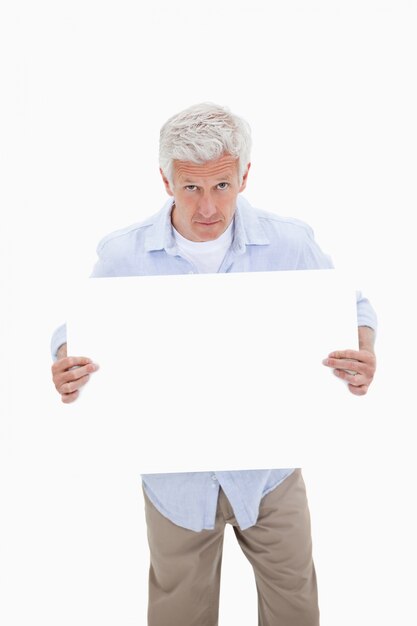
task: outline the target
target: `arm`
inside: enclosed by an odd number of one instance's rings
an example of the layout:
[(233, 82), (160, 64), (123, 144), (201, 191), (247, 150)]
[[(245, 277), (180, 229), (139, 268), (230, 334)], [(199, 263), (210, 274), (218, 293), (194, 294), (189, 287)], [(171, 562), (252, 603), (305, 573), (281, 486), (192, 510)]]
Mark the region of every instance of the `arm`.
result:
[[(52, 366), (52, 377), (54, 385), (61, 397), (62, 402), (66, 403), (70, 403), (74, 401), (78, 398), (80, 392), (80, 388), (88, 382), (91, 373), (98, 369), (98, 365), (93, 363), (92, 360), (86, 357), (67, 357), (67, 339), (66, 324), (63, 324), (55, 330), (51, 339), (51, 352), (54, 362)], [(124, 274), (119, 267), (114, 265), (114, 259), (111, 255), (106, 257), (103, 253), (104, 244), (113, 236), (111, 235), (104, 238), (99, 244), (97, 248), (98, 260), (90, 277), (101, 276), (119, 276)]]
[(331, 352), (323, 362), (324, 365), (333, 368), (335, 375), (348, 383), (349, 391), (355, 395), (365, 395), (373, 379), (376, 368), (376, 359), (374, 349), (375, 335), (375, 331), (371, 328), (367, 326), (358, 326), (359, 350), (344, 350)]

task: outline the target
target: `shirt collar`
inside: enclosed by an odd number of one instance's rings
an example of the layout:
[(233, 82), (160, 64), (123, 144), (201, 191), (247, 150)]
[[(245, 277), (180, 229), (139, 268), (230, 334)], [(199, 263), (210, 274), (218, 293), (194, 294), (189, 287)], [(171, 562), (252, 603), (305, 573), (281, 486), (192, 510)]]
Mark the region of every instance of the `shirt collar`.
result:
[[(244, 197), (238, 196), (236, 205), (234, 236), (231, 248), (237, 253), (244, 253), (247, 245), (268, 245), (270, 241), (255, 210)], [(174, 254), (178, 253), (171, 222), (171, 212), (174, 199), (170, 198), (156, 215), (150, 224), (146, 235), (145, 248), (147, 252), (160, 250), (164, 249), (167, 253)]]
[(162, 208), (154, 217), (148, 228), (145, 241), (145, 251), (148, 252), (160, 250), (164, 249), (168, 252), (173, 251), (176, 247), (174, 236), (171, 223), (171, 213), (174, 200), (173, 198), (169, 198)]

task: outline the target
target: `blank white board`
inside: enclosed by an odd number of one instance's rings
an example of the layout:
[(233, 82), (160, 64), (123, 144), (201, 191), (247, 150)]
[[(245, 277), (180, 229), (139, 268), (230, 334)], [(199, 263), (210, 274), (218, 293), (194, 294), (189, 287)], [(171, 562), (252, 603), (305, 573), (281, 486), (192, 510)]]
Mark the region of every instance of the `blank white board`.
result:
[(334, 404), (347, 390), (321, 362), (329, 352), (338, 349), (357, 349), (356, 293), (335, 270), (269, 272), (87, 279), (78, 286), (68, 319), (68, 354), (88, 356), (101, 366), (83, 390), (73, 409), (81, 429), (94, 429), (130, 455), (136, 472), (143, 473), (245, 469), (301, 466), (308, 461), (318, 440), (334, 426)]

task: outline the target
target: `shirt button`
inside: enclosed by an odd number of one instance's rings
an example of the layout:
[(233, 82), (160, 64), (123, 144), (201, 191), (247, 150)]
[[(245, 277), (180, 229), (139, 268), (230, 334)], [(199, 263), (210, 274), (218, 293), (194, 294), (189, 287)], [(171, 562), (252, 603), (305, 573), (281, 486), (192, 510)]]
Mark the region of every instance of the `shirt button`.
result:
[(215, 475), (213, 474), (212, 473), (211, 478), (213, 481), (217, 481), (217, 479)]

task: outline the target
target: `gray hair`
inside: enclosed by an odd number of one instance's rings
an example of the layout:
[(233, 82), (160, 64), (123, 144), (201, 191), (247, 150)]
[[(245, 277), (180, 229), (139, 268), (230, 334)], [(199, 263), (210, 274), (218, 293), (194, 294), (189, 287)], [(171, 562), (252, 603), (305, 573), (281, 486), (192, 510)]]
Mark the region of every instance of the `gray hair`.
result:
[(173, 184), (173, 160), (189, 161), (200, 164), (220, 157), (226, 153), (238, 159), (238, 168), (239, 184), (241, 184), (247, 166), (250, 160), (251, 142), (251, 131), (248, 123), (244, 120), (231, 112), (228, 108), (209, 102), (204, 102), (190, 107), (169, 118), (160, 131), (159, 158), (159, 165), (172, 188)]

